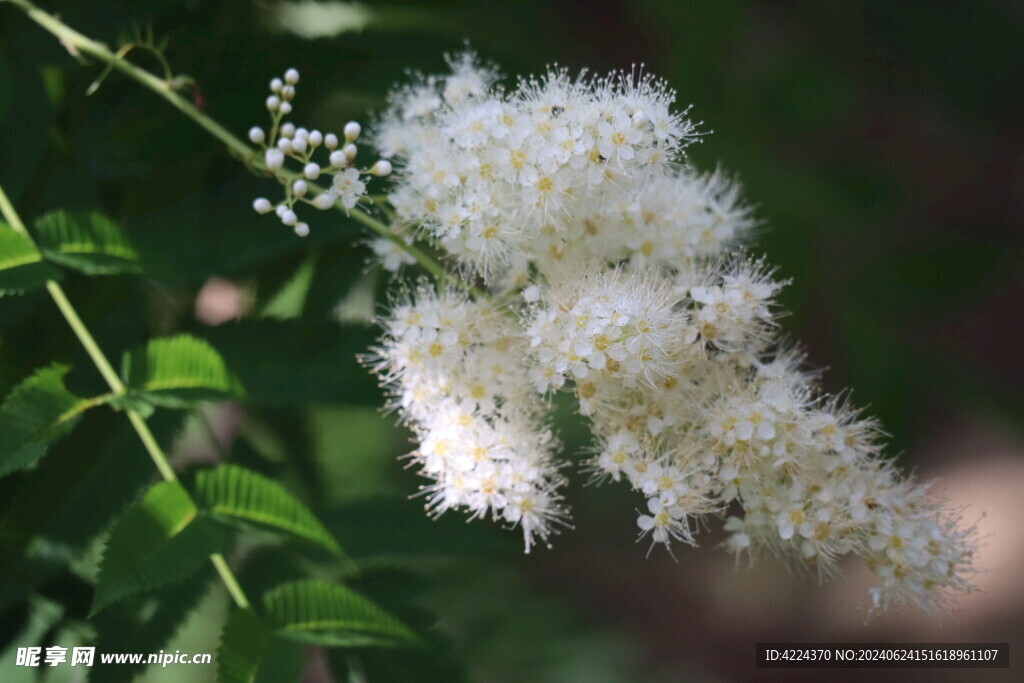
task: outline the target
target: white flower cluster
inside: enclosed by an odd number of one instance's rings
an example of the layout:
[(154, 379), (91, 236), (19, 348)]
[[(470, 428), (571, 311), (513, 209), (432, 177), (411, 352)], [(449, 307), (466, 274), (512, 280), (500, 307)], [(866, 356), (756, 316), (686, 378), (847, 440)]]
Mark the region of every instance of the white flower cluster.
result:
[(675, 94), (650, 76), (633, 73), (574, 78), (558, 69), (504, 91), (495, 70), (464, 54), (451, 60), (450, 76), (423, 78), (396, 91), (375, 135), (376, 144), (397, 168), (391, 200), (408, 236), (424, 237), (447, 253), (460, 277), (484, 285), (486, 297), (420, 287), (387, 315), (375, 367), (421, 442), (413, 458), (433, 484), (425, 488), (435, 514), (456, 507), (523, 525), (528, 550), (534, 537), (546, 540), (553, 524), (564, 520), (555, 442), (545, 425), (553, 392), (572, 392), (594, 435), (594, 455), (586, 465), (596, 481), (625, 481), (644, 498), (639, 534), (655, 543), (694, 542), (695, 520), (711, 513), (725, 516), (731, 551), (782, 555), (829, 572), (846, 553), (860, 554), (882, 579), (872, 596), (878, 606), (910, 598), (926, 608), (968, 588), (975, 535), (920, 486), (902, 478), (879, 455), (878, 430), (872, 421), (818, 392), (798, 353), (777, 349), (774, 299), (781, 285), (766, 266), (737, 249), (754, 223), (735, 183), (721, 173), (700, 174), (682, 166), (682, 151), (694, 137), (694, 127), (672, 108)]
[(513, 318), (502, 314), (486, 301), (472, 301), (464, 294), (453, 291), (438, 294), (424, 285), (393, 309), (385, 325), (385, 338), (374, 359), (377, 372), (394, 389), (394, 401), (422, 443), (415, 455), (423, 473), (435, 482), (424, 489), (430, 511), (438, 515), (451, 508), (468, 510), (474, 518), (488, 515), (521, 527), (528, 552), (537, 538), (546, 543), (553, 526), (566, 518), (558, 488), (564, 482), (553, 455), (558, 445), (551, 431), (543, 424), (544, 402), (526, 379), (526, 356), (521, 332)]
[[(346, 211), (352, 209), (366, 195), (366, 184), (363, 179), (365, 175), (386, 176), (391, 173), (391, 163), (386, 160), (379, 160), (369, 169), (360, 170), (355, 166), (358, 149), (356, 142), (361, 132), (361, 125), (353, 121), (344, 126), (342, 139), (335, 134), (302, 128), (283, 120), (293, 109), (292, 103), (300, 76), (296, 69), (288, 69), (282, 78), (273, 78), (269, 85), (271, 93), (264, 102), (271, 116), (269, 132), (259, 127), (249, 129), (248, 138), (254, 144), (260, 145), (264, 152), (264, 165), (281, 183), (285, 190), (285, 198), (275, 206), (269, 199), (261, 197), (253, 201), (253, 208), (260, 214), (274, 212), (284, 225), (291, 227), (300, 238), (309, 234), (309, 225), (300, 220), (295, 210), (298, 203), (303, 202), (322, 210), (330, 209), (340, 202)], [(301, 166), (301, 171), (287, 173), (285, 163), (290, 157)], [(314, 184), (322, 175), (331, 178), (330, 187), (322, 190)], [(321, 147), (327, 156), (327, 164), (315, 162), (314, 157)]]

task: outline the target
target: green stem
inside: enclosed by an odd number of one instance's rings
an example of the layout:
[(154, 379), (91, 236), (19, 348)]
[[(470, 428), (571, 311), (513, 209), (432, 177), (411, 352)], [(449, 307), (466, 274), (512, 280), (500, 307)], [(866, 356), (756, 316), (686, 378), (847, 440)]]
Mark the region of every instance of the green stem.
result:
[(125, 393), (125, 386), (68, 299), (62, 287), (53, 280), (46, 282), (46, 287), (58, 308), (110, 388), (114, 393)]
[[(54, 16), (40, 9), (28, 0), (0, 0), (16, 5), (26, 13), (29, 18), (56, 37), (73, 56), (84, 54), (98, 59), (131, 78), (161, 97), (228, 147), (229, 150), (249, 166), (261, 172), (268, 172), (258, 151), (231, 133), (217, 122), (201, 112), (190, 102), (175, 91), (170, 80), (161, 79), (129, 62), (122, 54), (112, 52), (103, 44), (93, 40), (69, 27)], [(458, 279), (451, 278), (445, 269), (421, 250), (407, 243), (382, 223), (360, 210), (354, 210), (348, 213), (353, 218), (380, 235), (390, 240), (422, 266), (441, 284), (452, 283), (479, 297), (487, 297), (487, 293)], [(298, 174), (283, 169), (273, 174), (283, 180), (298, 178)], [(311, 188), (318, 189), (315, 184), (310, 183)]]
[(218, 553), (213, 553), (210, 558), (220, 577), (236, 605), (241, 609), (248, 609), (250, 604), (236, 577), (231, 570), (222, 554)]
[(245, 158), (255, 154), (251, 148), (224, 128), (220, 124), (199, 112), (189, 101), (177, 94), (169, 81), (161, 79), (129, 62), (111, 51), (103, 44), (93, 40), (69, 27), (54, 16), (40, 9), (28, 0), (4, 0), (21, 8), (29, 18), (54, 35), (73, 56), (86, 55), (99, 59), (143, 85), (165, 99), (173, 106), (227, 145), (232, 151)]
[[(58, 308), (114, 394), (124, 394), (127, 390), (120, 378), (58, 283), (51, 280), (46, 282), (46, 287)], [(163, 479), (170, 483), (178, 480), (165, 454), (142, 416), (134, 410), (126, 410), (129, 420)], [(211, 556), (211, 560), (236, 604), (241, 608), (248, 608), (249, 602), (223, 557), (218, 553)], [(0, 185), (0, 212), (14, 230), (26, 236), (30, 241), (34, 241)]]

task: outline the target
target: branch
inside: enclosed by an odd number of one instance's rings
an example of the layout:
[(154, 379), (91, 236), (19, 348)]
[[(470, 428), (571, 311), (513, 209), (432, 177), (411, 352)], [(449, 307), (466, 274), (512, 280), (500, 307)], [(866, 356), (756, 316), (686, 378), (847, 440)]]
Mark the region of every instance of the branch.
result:
[[(29, 18), (56, 37), (72, 56), (87, 55), (106, 63), (109, 68), (116, 69), (161, 97), (224, 144), (232, 154), (248, 166), (260, 172), (276, 176), (280, 179), (294, 180), (299, 174), (284, 169), (273, 173), (266, 168), (261, 153), (230, 132), (216, 121), (198, 110), (191, 102), (176, 92), (170, 79), (161, 79), (127, 60), (126, 55), (113, 52), (104, 45), (74, 30), (52, 15), (40, 9), (28, 0), (0, 0), (15, 5), (24, 11)], [(385, 225), (360, 209), (354, 209), (349, 215), (377, 234), (391, 241), (423, 267), (441, 284), (452, 283), (478, 297), (488, 297), (487, 293), (457, 278), (452, 278), (442, 266), (419, 248), (409, 244)], [(308, 183), (311, 188), (323, 191), (315, 183)]]
[[(58, 308), (114, 394), (124, 394), (127, 389), (69, 300), (60, 284), (50, 279), (46, 287)], [(165, 454), (142, 416), (134, 410), (126, 410), (128, 418), (163, 479), (172, 482), (178, 480)], [(216, 552), (209, 557), (237, 606), (243, 609), (248, 608), (249, 602), (222, 555)], [(34, 243), (33, 239), (0, 185), (0, 212), (15, 231), (21, 233)]]

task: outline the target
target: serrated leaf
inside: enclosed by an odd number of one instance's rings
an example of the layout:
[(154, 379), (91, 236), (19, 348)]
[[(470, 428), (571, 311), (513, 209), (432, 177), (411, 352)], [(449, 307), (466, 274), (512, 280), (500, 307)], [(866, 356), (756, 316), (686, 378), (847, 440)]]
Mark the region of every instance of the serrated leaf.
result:
[(100, 566), (92, 610), (93, 615), (111, 603), (138, 592), (184, 580), (206, 565), (210, 554), (224, 550), (228, 538), (222, 528), (198, 516), (198, 511), (184, 488), (176, 482), (161, 482), (150, 489), (141, 501), (129, 508), (113, 525)]
[(219, 353), (205, 341), (184, 334), (150, 341), (147, 345), (126, 354), (123, 363), (123, 375), (130, 390), (137, 396), (156, 405), (173, 408), (187, 408), (199, 401), (222, 400), (241, 397), (245, 394), (238, 381), (227, 369)]
[(405, 624), (370, 601), (344, 586), (311, 579), (286, 583), (268, 591), (263, 596), (264, 608), (269, 622), (281, 635), (306, 643), (324, 646), (351, 647), (376, 646), (411, 646), (419, 643), (419, 639)]
[(19, 293), (43, 286), (48, 279), (56, 279), (59, 272), (51, 265), (44, 261), (42, 255), (28, 237), (16, 231), (8, 224), (0, 221), (0, 295)]
[(196, 478), (196, 501), (200, 508), (219, 516), (250, 523), (288, 534), (318, 545), (336, 555), (342, 554), (340, 546), (310, 510), (279, 484), (253, 471), (233, 465), (225, 465), (216, 469), (200, 472)]
[(64, 385), (63, 378), (69, 370), (68, 366), (55, 364), (41, 369), (15, 387), (9, 394), (0, 408), (0, 476), (30, 466), (46, 453), (49, 445), (69, 433), (77, 423), (81, 411), (91, 403), (69, 392)]
[(217, 674), (219, 683), (253, 683), (256, 679), (257, 673), (267, 646), (273, 635), (272, 630), (266, 626), (252, 609), (236, 609), (229, 618), (222, 632), (220, 644), (217, 651)]
[[(97, 634), (95, 644), (99, 652), (129, 651), (150, 653), (166, 647), (171, 639), (178, 633), (209, 590), (213, 577), (197, 575), (184, 581), (122, 601), (106, 609), (89, 622)], [(103, 683), (130, 680), (146, 666), (146, 662), (125, 662), (105, 665), (97, 658), (94, 666), (88, 672), (89, 683)]]
[(94, 212), (79, 212), (55, 211), (44, 215), (35, 224), (38, 241), (43, 253), (49, 260), (90, 275), (135, 272), (139, 271), (138, 254), (119, 226), (101, 214)]
[(287, 639), (274, 637), (273, 631), (263, 623), (252, 609), (233, 611), (223, 629), (217, 653), (217, 679), (219, 683), (275, 683), (300, 679), (305, 658), (298, 642)]

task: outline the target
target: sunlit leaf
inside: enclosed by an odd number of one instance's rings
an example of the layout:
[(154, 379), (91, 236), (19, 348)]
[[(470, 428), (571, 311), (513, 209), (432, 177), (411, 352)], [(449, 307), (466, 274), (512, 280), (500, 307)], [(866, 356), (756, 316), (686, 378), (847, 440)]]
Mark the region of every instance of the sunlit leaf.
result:
[(226, 532), (219, 526), (198, 516), (198, 511), (183, 487), (175, 482), (161, 482), (150, 489), (143, 499), (128, 509), (113, 525), (101, 563), (92, 610), (94, 614), (113, 602), (135, 593), (184, 580), (206, 565), (210, 554), (223, 550), (227, 540)]
[(123, 375), (130, 390), (136, 396), (157, 405), (174, 408), (188, 407), (198, 401), (221, 400), (241, 397), (244, 393), (239, 383), (227, 369), (219, 353), (204, 341), (185, 334), (172, 337), (153, 340), (143, 347), (126, 354), (123, 364)]
[(225, 465), (216, 469), (200, 472), (196, 478), (196, 499), (200, 508), (229, 519), (250, 523), (288, 534), (318, 545), (336, 555), (341, 554), (341, 549), (335, 540), (308, 508), (297, 500), (279, 484), (255, 472), (233, 465)]
[(36, 223), (36, 234), (43, 254), (52, 261), (87, 274), (109, 274), (138, 271), (138, 254), (119, 226), (101, 214), (94, 212), (77, 212), (55, 211), (42, 216)]
[(91, 403), (70, 393), (64, 385), (64, 377), (69, 370), (68, 366), (55, 364), (40, 370), (16, 386), (9, 394), (0, 408), (0, 476), (30, 466), (46, 453), (49, 445), (69, 433), (76, 424), (81, 411)]
[(22, 292), (40, 287), (49, 279), (57, 278), (58, 272), (52, 265), (45, 262), (41, 254), (28, 237), (15, 231), (9, 224), (0, 221), (0, 295)]
[(419, 639), (405, 624), (362, 596), (341, 585), (315, 580), (301, 580), (284, 584), (266, 592), (263, 596), (265, 611), (272, 626), (283, 635), (307, 643), (326, 646), (352, 647), (367, 646), (410, 646), (418, 643)]

